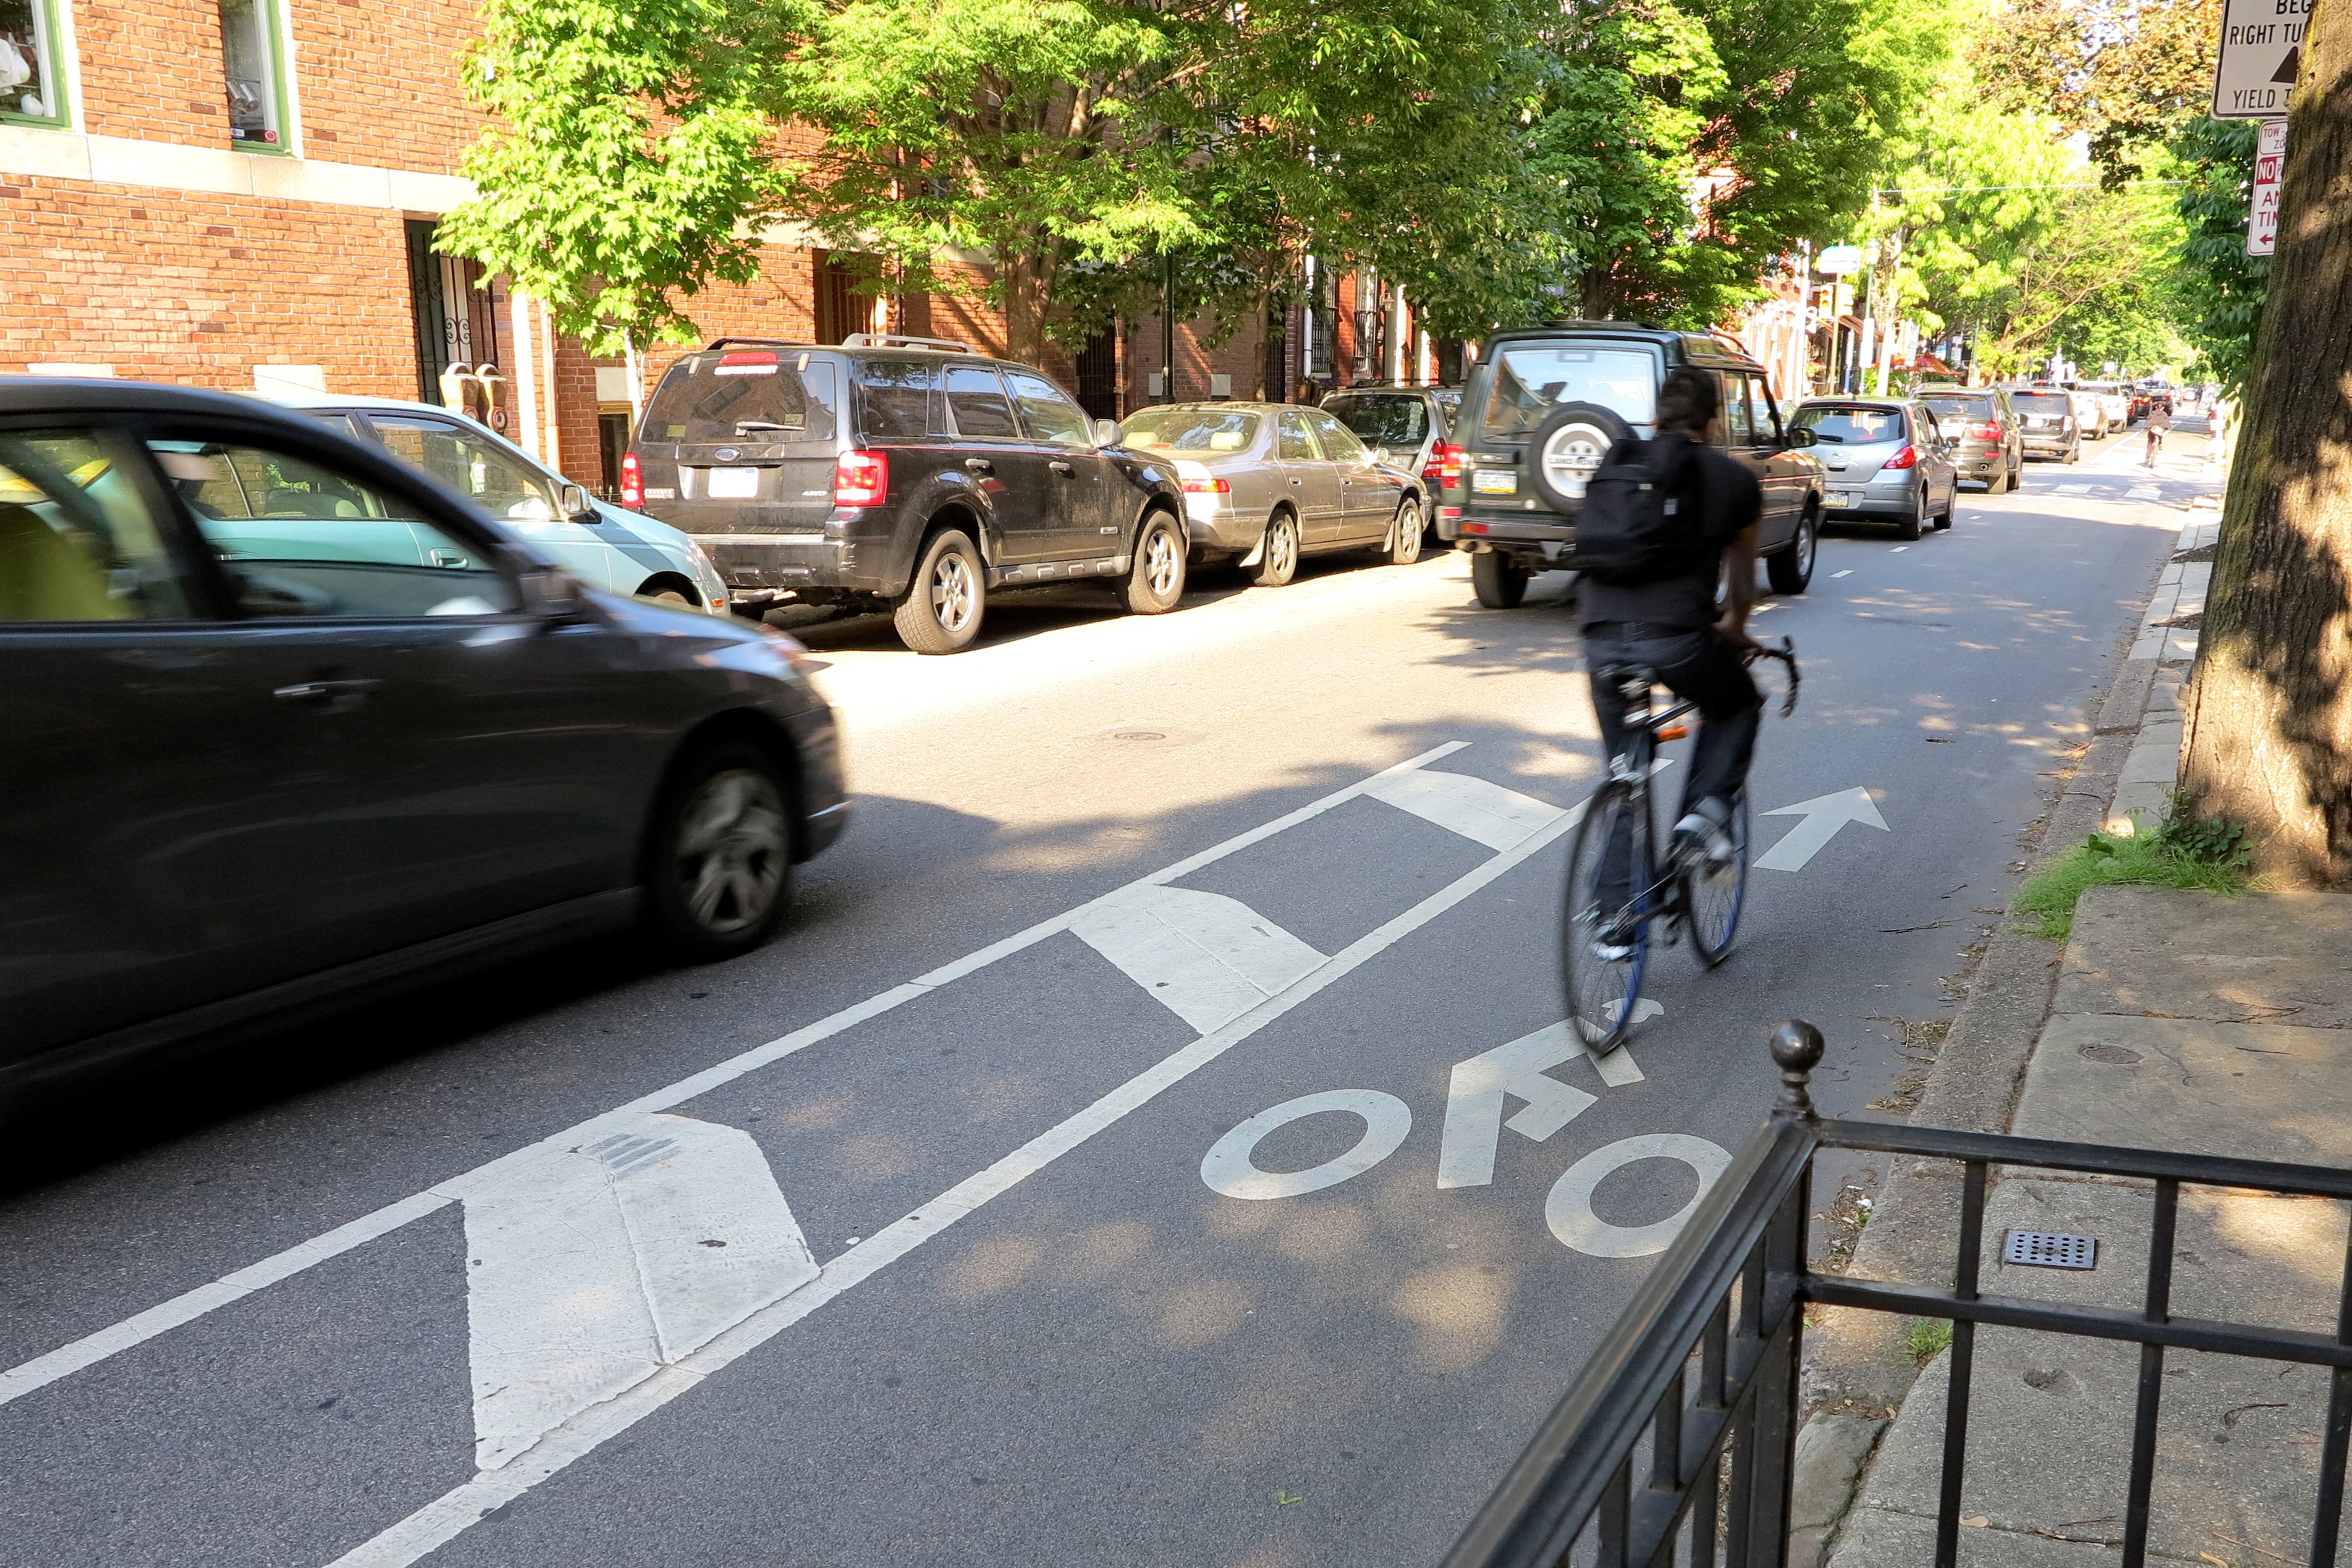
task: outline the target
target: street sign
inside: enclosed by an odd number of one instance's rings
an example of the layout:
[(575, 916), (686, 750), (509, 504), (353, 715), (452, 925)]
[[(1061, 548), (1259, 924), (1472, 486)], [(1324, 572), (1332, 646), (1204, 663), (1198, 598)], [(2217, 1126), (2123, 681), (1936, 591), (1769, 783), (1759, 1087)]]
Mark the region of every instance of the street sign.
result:
[(2314, 0), (2226, 0), (2211, 109), (2214, 118), (2267, 120), (2286, 115), (2288, 97), (2299, 69), (2299, 51)]
[(2249, 225), (2245, 244), (2246, 253), (2254, 256), (2273, 255), (2278, 225), (2287, 123), (2284, 120), (2264, 120), (2258, 129)]
[(1859, 246), (1848, 245), (1826, 246), (1815, 260), (1816, 271), (1833, 277), (1844, 277), (1859, 272), (1864, 265), (1863, 252)]

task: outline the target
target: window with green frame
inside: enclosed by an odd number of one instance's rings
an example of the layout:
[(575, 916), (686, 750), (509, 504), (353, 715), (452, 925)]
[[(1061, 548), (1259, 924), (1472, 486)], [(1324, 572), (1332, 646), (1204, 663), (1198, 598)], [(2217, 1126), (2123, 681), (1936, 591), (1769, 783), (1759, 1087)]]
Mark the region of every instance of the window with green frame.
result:
[(218, 0), (231, 140), (240, 150), (259, 152), (290, 152), (278, 0)]
[(0, 122), (58, 126), (68, 123), (65, 67), (55, 0), (0, 0)]

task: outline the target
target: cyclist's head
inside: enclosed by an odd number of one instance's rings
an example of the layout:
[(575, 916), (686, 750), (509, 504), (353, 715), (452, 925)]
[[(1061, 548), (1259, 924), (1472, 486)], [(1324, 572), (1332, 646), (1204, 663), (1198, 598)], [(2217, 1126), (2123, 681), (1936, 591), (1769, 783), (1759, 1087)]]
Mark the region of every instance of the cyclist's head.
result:
[(1705, 439), (1708, 427), (1719, 412), (1719, 393), (1713, 375), (1686, 366), (1671, 371), (1663, 382), (1656, 402), (1657, 426), (1661, 432), (1675, 431), (1696, 439)]

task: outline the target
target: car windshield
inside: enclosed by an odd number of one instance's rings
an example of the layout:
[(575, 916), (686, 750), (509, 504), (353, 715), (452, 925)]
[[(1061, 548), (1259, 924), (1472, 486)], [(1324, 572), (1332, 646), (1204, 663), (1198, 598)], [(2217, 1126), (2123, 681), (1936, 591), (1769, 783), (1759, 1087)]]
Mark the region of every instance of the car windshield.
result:
[(2012, 402), (2024, 411), (2049, 413), (2062, 413), (2071, 412), (2072, 399), (2066, 393), (2036, 392), (2015, 392), (2011, 394)]
[(1629, 348), (1528, 343), (1507, 347), (1500, 352), (1484, 422), (1487, 434), (1506, 439), (1529, 436), (1556, 407), (1568, 402), (1594, 403), (1612, 411), (1633, 425), (1645, 427), (1654, 423), (1657, 360), (1647, 350)]
[(1160, 408), (1139, 411), (1122, 422), (1123, 444), (1138, 450), (1192, 455), (1239, 454), (1254, 445), (1262, 420), (1258, 413), (1237, 410)]
[(694, 353), (679, 361), (663, 378), (646, 410), (643, 431), (650, 439), (694, 444), (737, 442), (780, 443), (830, 442), (835, 434), (832, 366), (809, 363), (806, 353), (777, 349), (731, 349)]
[(1418, 447), (1429, 433), (1428, 407), (1418, 394), (1338, 394), (1325, 399), (1322, 408), (1370, 445), (1402, 450)]
[(1961, 419), (1990, 419), (1993, 413), (1991, 400), (1985, 398), (1970, 398), (1929, 396), (1920, 400), (1937, 414), (1941, 422), (1948, 424)]
[(1903, 437), (1903, 418), (1898, 411), (1871, 407), (1804, 406), (1796, 411), (1792, 420), (1796, 427), (1813, 430), (1819, 442), (1836, 444), (1867, 444), (1896, 441)]

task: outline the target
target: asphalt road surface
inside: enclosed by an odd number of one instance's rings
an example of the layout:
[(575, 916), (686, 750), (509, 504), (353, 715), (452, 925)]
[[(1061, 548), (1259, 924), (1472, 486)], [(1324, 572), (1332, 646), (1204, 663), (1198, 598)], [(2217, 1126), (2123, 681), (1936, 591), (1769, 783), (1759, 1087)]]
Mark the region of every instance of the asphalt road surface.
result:
[(918, 660), (866, 621), (808, 632), (845, 726), (859, 812), (841, 847), (805, 870), (789, 933), (761, 954), (707, 969), (663, 969), (623, 942), (568, 952), (132, 1083), (100, 1086), (11, 1136), (0, 1251), (0, 1563), (99, 1565), (1144, 1564), (1209, 1568), (1433, 1563), (1557, 1398), (1714, 1170), (1756, 1130), (1774, 1083), (1763, 1038), (1790, 1015), (1825, 1029), (1824, 1108), (1864, 1114), (1909, 1067), (1906, 1026), (1950, 1016), (1949, 977), (2002, 902), (2097, 681), (2172, 546), (2190, 475), (2145, 476), (2133, 434), (2073, 467), (2032, 465), (2021, 494), (1964, 497), (1956, 528), (1906, 546), (1876, 528), (1832, 534), (1807, 596), (1763, 601), (1758, 632), (1795, 637), (1806, 675), (1798, 716), (1767, 718), (1752, 787), (1759, 856), (1739, 951), (1712, 974), (1675, 950), (1653, 962), (1655, 1013), (1607, 1064), (1562, 1043), (1554, 946), (1565, 831), (1601, 773), (1566, 578), (1541, 578), (1517, 612), (1476, 609), (1458, 555), (1401, 569), (1331, 560), (1278, 591), (1204, 580), (1179, 614), (1129, 620), (1081, 591), (996, 605), (977, 651)]

